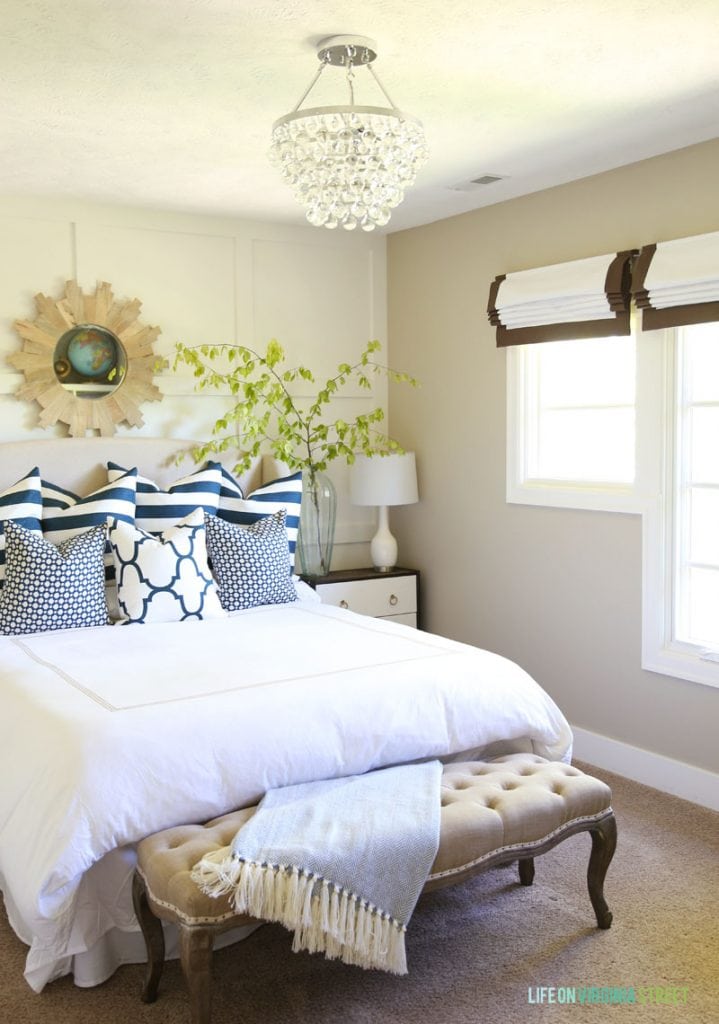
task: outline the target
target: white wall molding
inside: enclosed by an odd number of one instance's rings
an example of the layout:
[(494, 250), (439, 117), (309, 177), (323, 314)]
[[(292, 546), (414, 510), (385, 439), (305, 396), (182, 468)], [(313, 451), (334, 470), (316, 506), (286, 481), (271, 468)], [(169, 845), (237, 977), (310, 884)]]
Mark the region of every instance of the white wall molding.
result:
[(715, 773), (581, 728), (573, 726), (574, 740), (574, 756), (578, 759), (670, 794), (719, 812), (719, 775)]
[[(190, 396), (198, 398), (207, 398), (226, 397), (233, 398), (232, 405), (240, 400), (240, 396), (233, 396), (229, 386), (208, 388), (201, 390), (196, 389), (197, 380), (193, 375), (169, 372), (154, 375), (153, 382), (165, 396)], [(372, 391), (363, 390), (356, 394), (342, 394), (334, 398), (334, 402), (343, 402), (363, 403), (368, 409), (383, 404), (382, 400)], [(287, 388), (289, 394), (296, 399), (307, 399), (314, 400), (322, 384), (319, 380), (315, 386), (298, 383)], [(0, 393), (11, 393), (23, 380), (22, 375), (11, 373), (0, 373)]]

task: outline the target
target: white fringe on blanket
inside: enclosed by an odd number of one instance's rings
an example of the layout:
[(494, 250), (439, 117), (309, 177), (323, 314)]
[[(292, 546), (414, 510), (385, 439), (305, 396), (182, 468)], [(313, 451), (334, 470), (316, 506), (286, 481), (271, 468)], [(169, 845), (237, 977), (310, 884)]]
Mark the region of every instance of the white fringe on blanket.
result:
[(406, 927), (374, 905), (328, 880), (296, 866), (261, 864), (234, 856), (229, 846), (205, 856), (193, 869), (192, 878), (204, 892), (213, 897), (232, 894), (235, 911), (268, 921), (277, 922), (294, 931), (293, 951), (323, 952), (326, 957), (367, 969), (376, 968), (400, 975), (407, 973), (405, 943)]

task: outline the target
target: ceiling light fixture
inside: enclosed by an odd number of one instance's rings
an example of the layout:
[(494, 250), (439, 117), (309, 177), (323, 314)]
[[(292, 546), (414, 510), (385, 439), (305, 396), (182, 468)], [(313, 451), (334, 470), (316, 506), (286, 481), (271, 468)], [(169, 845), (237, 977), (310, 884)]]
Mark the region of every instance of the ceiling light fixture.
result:
[[(319, 44), (317, 52), (320, 68), (293, 111), (273, 124), (270, 156), (306, 210), (307, 220), (313, 225), (352, 230), (359, 226), (366, 231), (387, 225), (392, 209), (402, 202), (405, 189), (413, 183), (418, 169), (427, 160), (428, 150), (421, 122), (397, 109), (371, 66), (377, 55), (375, 42), (365, 37), (341, 35), (327, 38)], [(350, 104), (299, 109), (328, 65), (345, 68)], [(374, 79), (389, 105), (385, 107), (356, 105), (354, 93), (355, 70), (364, 67)]]

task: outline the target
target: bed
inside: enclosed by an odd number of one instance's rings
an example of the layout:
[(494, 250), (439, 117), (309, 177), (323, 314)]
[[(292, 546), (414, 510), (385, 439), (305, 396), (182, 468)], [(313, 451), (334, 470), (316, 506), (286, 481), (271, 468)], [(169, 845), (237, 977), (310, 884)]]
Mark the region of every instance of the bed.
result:
[[(135, 844), (146, 835), (179, 823), (204, 821), (252, 803), (271, 787), (365, 772), (378, 767), (438, 757), (447, 760), (528, 750), (553, 760), (570, 760), (572, 732), (556, 704), (521, 668), (499, 656), (397, 624), (322, 605), (309, 587), (295, 580), (291, 600), (248, 607), (217, 616), (135, 625), (98, 625), (0, 636), (0, 882), (10, 924), (29, 948), (24, 977), (35, 991), (68, 972), (80, 986), (102, 983), (121, 963), (144, 960), (144, 950), (130, 902)], [(163, 488), (192, 468), (167, 461), (188, 442), (129, 438), (86, 438), (0, 444), (0, 494), (36, 466), (59, 487), (84, 495), (108, 482), (107, 462), (134, 468)], [(240, 482), (245, 492), (268, 485), (260, 463)]]

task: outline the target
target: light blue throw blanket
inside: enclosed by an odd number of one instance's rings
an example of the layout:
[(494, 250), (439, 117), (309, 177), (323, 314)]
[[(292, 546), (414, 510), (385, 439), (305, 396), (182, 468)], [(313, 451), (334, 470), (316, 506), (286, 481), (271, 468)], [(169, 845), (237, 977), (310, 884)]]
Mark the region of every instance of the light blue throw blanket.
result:
[(367, 968), (377, 968), (400, 974), (406, 974), (405, 931), (439, 846), (441, 763), (435, 762), (394, 767), (362, 775), (290, 786), (268, 792), (252, 818), (240, 829), (230, 846), (205, 856), (193, 870), (193, 879), (210, 895), (232, 894), (235, 910), (266, 920), (279, 922), (294, 932), (293, 951), (305, 949)]

